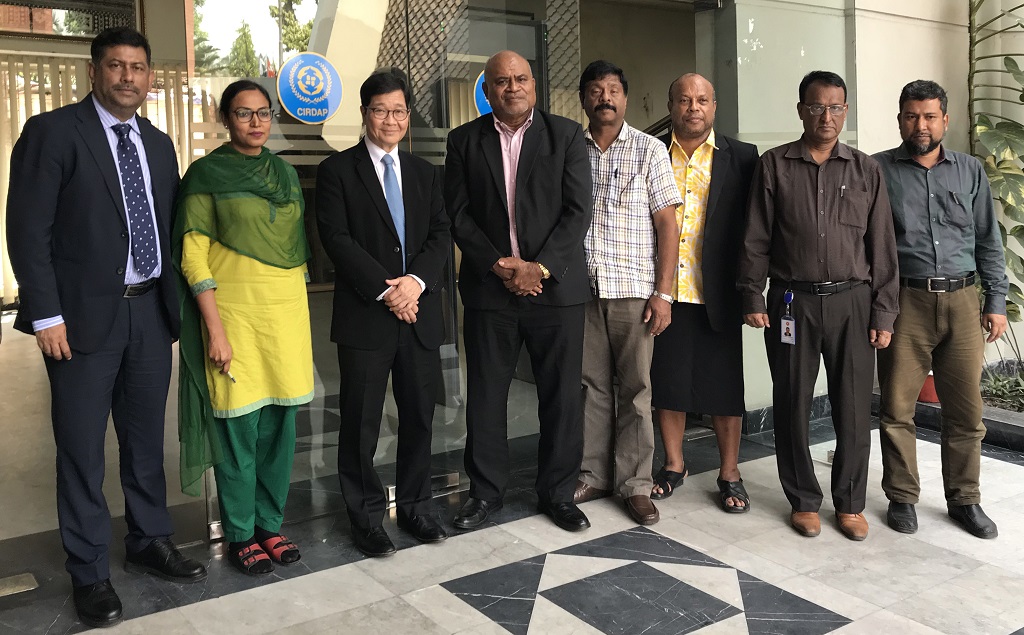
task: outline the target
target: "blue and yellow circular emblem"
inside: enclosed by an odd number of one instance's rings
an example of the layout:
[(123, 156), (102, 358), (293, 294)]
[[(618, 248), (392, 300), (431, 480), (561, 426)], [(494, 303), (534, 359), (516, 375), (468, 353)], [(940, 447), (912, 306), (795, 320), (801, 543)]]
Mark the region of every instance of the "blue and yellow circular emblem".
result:
[(339, 74), (325, 57), (317, 53), (305, 52), (292, 57), (281, 67), (277, 84), (279, 102), (285, 111), (300, 122), (307, 124), (322, 124), (331, 118), (337, 111), (342, 101), (342, 82)]
[(474, 98), (475, 107), (479, 115), (484, 115), (493, 111), (484, 93), (483, 88), (485, 81), (485, 76), (483, 70), (479, 75), (475, 83)]

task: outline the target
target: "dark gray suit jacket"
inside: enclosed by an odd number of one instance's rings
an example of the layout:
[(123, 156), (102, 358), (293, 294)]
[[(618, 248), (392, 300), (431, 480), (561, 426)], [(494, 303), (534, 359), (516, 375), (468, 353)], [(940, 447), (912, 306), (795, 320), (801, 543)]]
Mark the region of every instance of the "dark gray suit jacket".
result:
[[(521, 256), (524, 260), (540, 262), (550, 270), (551, 278), (543, 282), (543, 293), (526, 298), (532, 302), (557, 306), (568, 306), (588, 302), (591, 296), (583, 243), (592, 219), (592, 184), (591, 171), (581, 125), (566, 118), (535, 110), (533, 122), (525, 133), (517, 171), (515, 199), (517, 233)], [(445, 199), (455, 241), (462, 251), (459, 286), (464, 305), (476, 309), (502, 309), (515, 298), (490, 269), (499, 258), (511, 255), (510, 229), (500, 139), (490, 113), (453, 130), (449, 133), (445, 169)]]

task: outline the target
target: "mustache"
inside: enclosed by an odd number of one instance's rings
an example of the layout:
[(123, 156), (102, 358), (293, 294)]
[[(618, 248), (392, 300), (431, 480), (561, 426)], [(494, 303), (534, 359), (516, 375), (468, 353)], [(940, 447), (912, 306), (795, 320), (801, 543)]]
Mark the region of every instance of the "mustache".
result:
[(140, 92), (138, 88), (132, 84), (123, 84), (115, 86), (115, 89), (120, 90), (126, 90), (137, 93)]
[(609, 110), (616, 113), (616, 108), (611, 104), (607, 103), (603, 103), (595, 107), (595, 111), (605, 110)]

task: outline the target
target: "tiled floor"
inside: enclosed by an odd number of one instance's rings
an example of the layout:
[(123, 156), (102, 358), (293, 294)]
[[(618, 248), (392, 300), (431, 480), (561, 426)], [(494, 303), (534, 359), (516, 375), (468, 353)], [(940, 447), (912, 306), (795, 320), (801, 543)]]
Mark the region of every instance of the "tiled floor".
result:
[[(125, 621), (114, 633), (513, 633), (717, 633), (850, 633), (911, 635), (917, 633), (1010, 634), (1024, 627), (1024, 511), (1024, 469), (1019, 456), (989, 448), (983, 461), (985, 508), (999, 524), (1001, 536), (986, 542), (963, 533), (945, 516), (938, 466), (939, 447), (929, 439), (919, 441), (924, 492), (919, 509), (921, 531), (909, 537), (884, 527), (885, 499), (877, 489), (881, 465), (875, 452), (867, 514), (872, 530), (865, 543), (848, 542), (836, 530), (829, 502), (822, 507), (823, 531), (817, 539), (801, 538), (786, 525), (788, 506), (779, 488), (773, 455), (750, 459), (741, 466), (753, 502), (750, 514), (724, 515), (714, 503), (715, 471), (696, 467), (714, 447), (709, 438), (687, 441), (691, 475), (673, 497), (659, 503), (662, 521), (647, 529), (633, 525), (615, 498), (583, 505), (594, 527), (577, 535), (559, 530), (546, 518), (532, 513), (531, 470), (518, 472), (506, 507), (489, 527), (453, 537), (441, 545), (416, 545), (389, 523), (387, 528), (401, 548), (392, 559), (365, 560), (349, 546), (345, 523), (329, 518), (292, 525), (288, 532), (303, 546), (304, 562), (258, 583), (238, 574), (203, 545), (188, 550), (210, 561), (211, 578), (204, 585), (184, 586), (119, 573), (113, 582), (121, 592), (128, 616), (139, 615), (138, 601), (146, 600), (149, 615)], [(66, 595), (13, 608), (10, 597), (0, 603), (0, 632), (66, 632), (79, 630)], [(447, 521), (461, 499), (438, 500), (438, 516)], [(818, 477), (827, 492), (828, 465), (819, 464)], [(758, 445), (745, 441), (745, 453), (758, 454)], [(824, 441), (813, 448), (822, 455), (833, 442)], [(515, 452), (529, 452), (529, 438)]]
[[(918, 510), (922, 529), (911, 537), (886, 529), (876, 431), (867, 511), (872, 533), (864, 543), (847, 542), (836, 530), (828, 501), (823, 508), (823, 534), (814, 540), (800, 537), (787, 526), (788, 506), (779, 486), (770, 432), (743, 439), (740, 466), (753, 503), (750, 514), (726, 515), (716, 507), (717, 448), (710, 430), (691, 426), (685, 445), (690, 478), (674, 496), (658, 504), (663, 520), (650, 528), (636, 528), (615, 498), (584, 505), (594, 527), (579, 534), (566, 533), (535, 512), (535, 396), (525, 383), (510, 398), (514, 430), (511, 446), (513, 470), (505, 506), (485, 529), (454, 536), (442, 545), (421, 546), (387, 520), (386, 527), (401, 551), (389, 560), (365, 560), (351, 544), (335, 473), (336, 407), (330, 396), (337, 375), (326, 352), (316, 362), (324, 371), (317, 401), (303, 414), (285, 530), (303, 549), (303, 561), (260, 580), (243, 576), (222, 559), (221, 548), (202, 542), (206, 504), (174, 495), (171, 509), (185, 553), (208, 563), (210, 578), (200, 585), (177, 585), (115, 569), (111, 577), (125, 604), (125, 622), (112, 632), (152, 635), (183, 633), (618, 633), (864, 633), (870, 635), (929, 633), (994, 634), (1024, 633), (1024, 455), (985, 446), (982, 472), (985, 510), (1000, 524), (1000, 538), (984, 542), (962, 532), (945, 516), (936, 433), (920, 430), (919, 454), (924, 490)], [(79, 633), (53, 513), (52, 444), (47, 424), (45, 379), (31, 339), (12, 333), (4, 315), (6, 336), (0, 354), (0, 410), (20, 416), (4, 422), (8, 437), (0, 449), (0, 577), (28, 571), (40, 582), (38, 590), (0, 598), (0, 633)], [(464, 423), (459, 407), (438, 408), (443, 430), (435, 448), (434, 469), (440, 473), (461, 466)], [(814, 424), (812, 435), (822, 489), (828, 491), (827, 451), (835, 445), (828, 420)], [(114, 515), (114, 536), (124, 535), (115, 462), (110, 461), (107, 492)], [(465, 493), (436, 499), (435, 515), (448, 526)], [(393, 421), (385, 417), (378, 460), (385, 464), (393, 454)], [(112, 562), (123, 560), (123, 546), (113, 544)], [(168, 479), (176, 478), (174, 461), (168, 460)], [(168, 425), (167, 444), (174, 443), (174, 425)]]

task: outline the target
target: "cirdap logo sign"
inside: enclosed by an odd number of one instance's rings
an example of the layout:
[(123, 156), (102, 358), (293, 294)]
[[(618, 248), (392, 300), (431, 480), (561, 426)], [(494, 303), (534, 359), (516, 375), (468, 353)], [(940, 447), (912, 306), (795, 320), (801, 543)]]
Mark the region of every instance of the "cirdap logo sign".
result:
[(492, 112), (492, 109), (483, 91), (484, 81), (484, 72), (481, 72), (478, 77), (475, 83), (474, 100), (476, 109), (479, 115), (484, 115)]
[(286, 112), (303, 124), (322, 124), (331, 118), (337, 111), (342, 101), (342, 82), (339, 74), (330, 62), (320, 54), (308, 52), (291, 57), (282, 67), (278, 75), (277, 88), (279, 101)]

